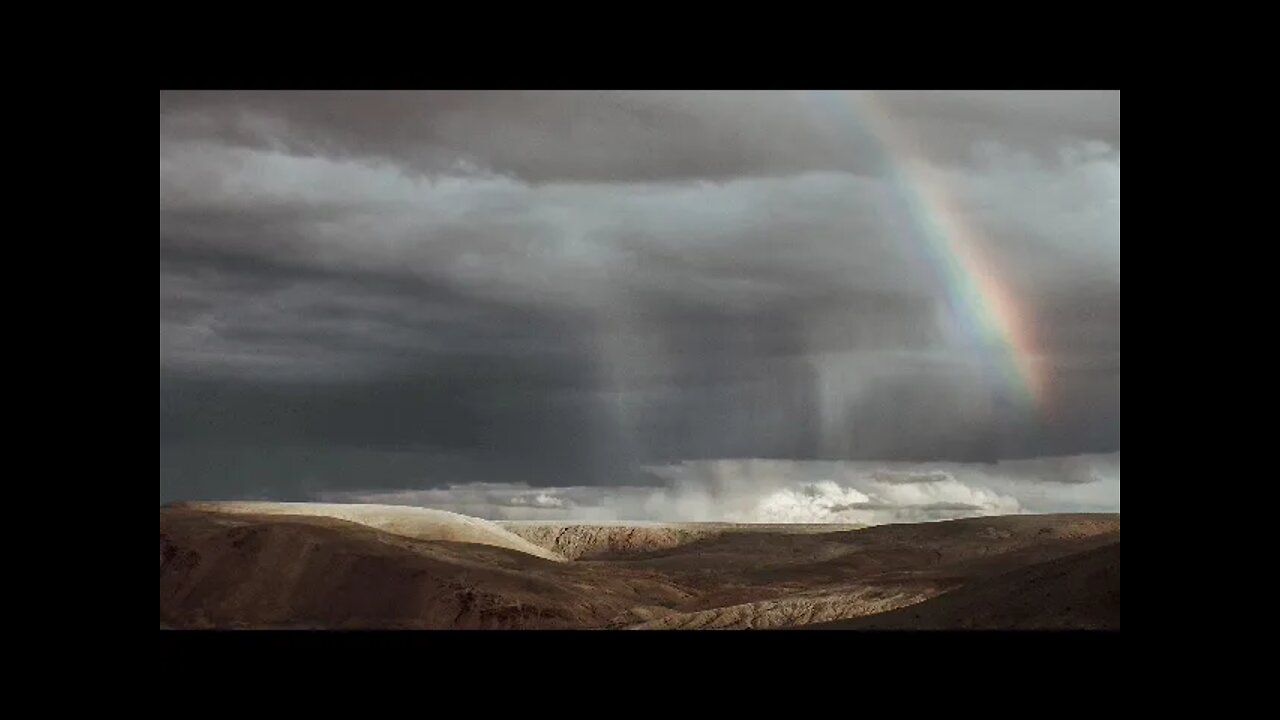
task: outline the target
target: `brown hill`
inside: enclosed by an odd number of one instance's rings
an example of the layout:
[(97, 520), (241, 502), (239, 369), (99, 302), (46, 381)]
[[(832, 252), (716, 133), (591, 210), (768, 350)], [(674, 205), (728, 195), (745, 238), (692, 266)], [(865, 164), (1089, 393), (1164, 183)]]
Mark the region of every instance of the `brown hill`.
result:
[(805, 629), (905, 630), (978, 629), (1075, 629), (1120, 630), (1120, 542), (1099, 548), (1040, 563), (974, 582), (923, 602), (881, 614), (848, 620), (810, 625)]
[[(465, 628), (776, 628), (864, 617), (892, 617), (896, 608), (928, 608), (932, 602), (989, 604), (986, 622), (1017, 625), (1028, 621), (1010, 608), (1008, 598), (1035, 581), (1065, 597), (1065, 581), (1053, 580), (1052, 569), (1086, 551), (1116, 545), (1117, 610), (1119, 515), (1054, 515), (994, 517), (849, 530), (828, 527), (701, 524), (590, 525), (459, 523), (443, 515), (413, 513), (410, 525), (394, 523), (372, 511), (319, 507), (283, 514), (251, 513), (255, 506), (191, 504), (161, 509), (161, 625), (167, 627)], [(1096, 627), (1095, 613), (1073, 595), (1059, 619), (1063, 626)], [(937, 616), (944, 627), (977, 611), (967, 609)], [(1107, 585), (1093, 583), (1080, 590), (1106, 599)], [(367, 525), (327, 515), (359, 515)], [(513, 549), (507, 536), (538, 550)]]
[(604, 575), (508, 549), (481, 544), (417, 540), (330, 517), (229, 514), (170, 508), (161, 512), (160, 617), (162, 627), (185, 628), (544, 628), (600, 626), (633, 605), (638, 595), (669, 602), (682, 600), (687, 594), (669, 582), (646, 573), (621, 572)]

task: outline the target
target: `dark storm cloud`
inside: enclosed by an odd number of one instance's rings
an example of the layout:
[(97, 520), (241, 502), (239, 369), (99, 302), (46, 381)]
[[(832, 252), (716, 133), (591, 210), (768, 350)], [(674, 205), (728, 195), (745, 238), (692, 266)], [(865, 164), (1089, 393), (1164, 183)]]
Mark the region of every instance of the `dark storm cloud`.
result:
[(884, 159), (811, 93), (162, 93), (160, 133), (161, 498), (252, 496), (301, 500), (329, 490), (406, 490), (483, 480), (541, 487), (644, 483), (643, 465), (725, 457), (938, 459), (975, 460), (1119, 450), (1119, 93), (888, 93), (874, 100), (910, 137), (971, 228), (974, 241), (1015, 297), (1048, 387), (1039, 413), (1015, 406), (945, 322), (946, 268), (924, 254), (919, 224)]
[[(422, 172), (439, 172), (462, 166), (479, 167), (531, 181), (654, 181), (832, 170), (871, 172), (875, 167), (857, 153), (847, 152), (853, 131), (841, 120), (841, 96), (807, 91), (759, 92), (422, 92), (296, 92), (166, 93), (160, 98), (161, 134), (328, 156), (378, 156)], [(1119, 92), (925, 92), (876, 92), (875, 99), (936, 156), (959, 162), (970, 158), (974, 144), (994, 140), (1050, 156), (1070, 141), (1097, 140), (1119, 150)]]

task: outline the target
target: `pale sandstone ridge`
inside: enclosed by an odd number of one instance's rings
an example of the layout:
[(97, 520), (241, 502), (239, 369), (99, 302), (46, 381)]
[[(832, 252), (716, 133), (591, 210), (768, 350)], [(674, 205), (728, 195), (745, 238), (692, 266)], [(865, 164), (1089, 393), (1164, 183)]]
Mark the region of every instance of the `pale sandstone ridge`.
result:
[(565, 560), (563, 556), (533, 543), (489, 521), (446, 511), (419, 507), (364, 504), (262, 502), (238, 501), (234, 502), (188, 502), (174, 504), (174, 508), (231, 514), (317, 516), (345, 520), (409, 538), (479, 544), (505, 548), (560, 563)]

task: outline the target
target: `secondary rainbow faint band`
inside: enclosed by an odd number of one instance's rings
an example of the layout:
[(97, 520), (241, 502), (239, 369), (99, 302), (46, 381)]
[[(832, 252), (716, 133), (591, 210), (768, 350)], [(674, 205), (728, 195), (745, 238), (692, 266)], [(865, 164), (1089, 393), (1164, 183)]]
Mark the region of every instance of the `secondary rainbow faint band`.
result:
[(859, 136), (866, 142), (856, 144), (858, 149), (873, 152), (911, 225), (911, 240), (918, 243), (943, 284), (949, 310), (970, 349), (978, 353), (989, 373), (1007, 389), (1011, 398), (1038, 409), (1045, 403), (1046, 384), (1032, 344), (1032, 335), (1019, 310), (1016, 298), (1010, 294), (991, 263), (980, 256), (976, 230), (970, 226), (947, 187), (929, 172), (920, 152), (905, 133), (898, 128), (882, 103), (871, 92), (815, 91), (808, 95), (835, 124), (837, 130)]

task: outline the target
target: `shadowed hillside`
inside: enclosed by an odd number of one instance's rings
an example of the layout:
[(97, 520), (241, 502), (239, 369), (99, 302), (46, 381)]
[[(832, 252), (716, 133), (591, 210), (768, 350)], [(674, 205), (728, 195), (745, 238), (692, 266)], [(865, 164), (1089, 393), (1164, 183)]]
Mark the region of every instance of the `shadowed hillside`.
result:
[(808, 626), (812, 629), (910, 630), (975, 629), (1077, 629), (1120, 630), (1120, 542), (1099, 548), (1037, 564), (976, 582), (918, 604), (873, 616)]

